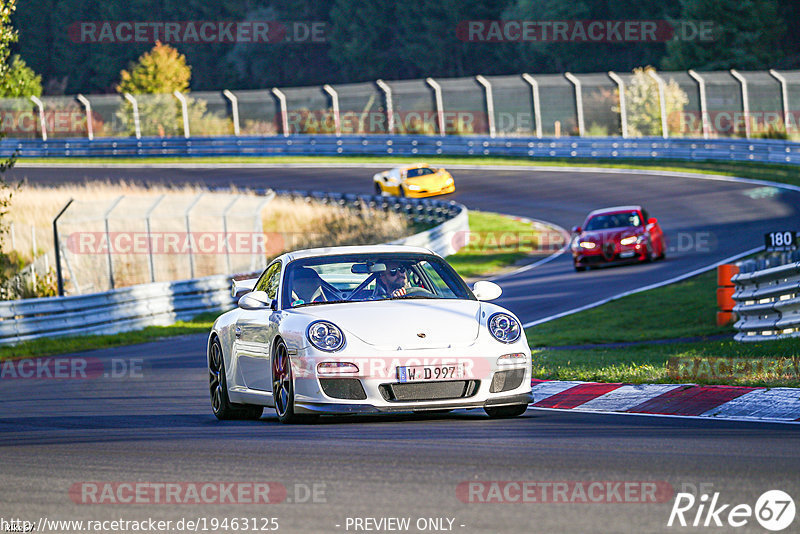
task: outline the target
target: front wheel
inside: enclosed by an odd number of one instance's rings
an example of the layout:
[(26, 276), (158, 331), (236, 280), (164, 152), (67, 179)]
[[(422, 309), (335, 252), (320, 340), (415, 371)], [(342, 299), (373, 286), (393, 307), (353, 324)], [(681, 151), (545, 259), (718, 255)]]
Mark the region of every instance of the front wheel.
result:
[(522, 404), (518, 405), (491, 407), (484, 407), (485, 411), (490, 418), (505, 418), (516, 417), (524, 414), (528, 407), (528, 404)]
[(574, 268), (576, 272), (582, 272), (586, 270), (586, 268), (587, 267), (576, 264), (574, 264)]
[(375, 195), (380, 196), (383, 194), (383, 191), (379, 183), (375, 181), (374, 185)]
[(294, 412), (294, 385), (291, 361), (285, 343), (280, 340), (276, 346), (273, 358), (272, 373), (273, 397), (275, 405), (276, 413), (281, 423), (290, 424), (295, 423), (310, 422), (315, 421), (317, 417), (313, 415), (299, 415)]

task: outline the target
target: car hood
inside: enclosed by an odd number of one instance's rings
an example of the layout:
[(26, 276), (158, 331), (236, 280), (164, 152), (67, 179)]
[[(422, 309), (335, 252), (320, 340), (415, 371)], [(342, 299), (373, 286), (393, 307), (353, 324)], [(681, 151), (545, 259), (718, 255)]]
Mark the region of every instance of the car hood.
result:
[(409, 178), (406, 179), (406, 183), (409, 184), (418, 185), (422, 187), (440, 184), (442, 182), (448, 178), (448, 175), (443, 171), (437, 171), (436, 173), (417, 177)]
[(475, 342), (480, 330), (481, 303), (477, 301), (449, 299), (401, 299), (396, 300), (325, 304), (310, 306), (298, 309), (312, 320), (320, 319), (332, 322), (343, 330), (346, 337), (353, 336), (367, 344), (386, 350), (446, 348), (469, 346)]
[(629, 236), (638, 235), (642, 233), (641, 228), (631, 227), (623, 227), (592, 231), (584, 231), (580, 236), (580, 241), (589, 241), (597, 243), (618, 242), (622, 239)]

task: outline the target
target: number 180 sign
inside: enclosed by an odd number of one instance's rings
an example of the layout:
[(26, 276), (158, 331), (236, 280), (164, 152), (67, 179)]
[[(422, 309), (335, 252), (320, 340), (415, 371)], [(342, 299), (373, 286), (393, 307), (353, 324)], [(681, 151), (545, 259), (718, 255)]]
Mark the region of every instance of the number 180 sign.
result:
[(765, 245), (767, 250), (792, 250), (797, 249), (800, 244), (798, 241), (799, 233), (795, 231), (776, 231), (765, 234)]

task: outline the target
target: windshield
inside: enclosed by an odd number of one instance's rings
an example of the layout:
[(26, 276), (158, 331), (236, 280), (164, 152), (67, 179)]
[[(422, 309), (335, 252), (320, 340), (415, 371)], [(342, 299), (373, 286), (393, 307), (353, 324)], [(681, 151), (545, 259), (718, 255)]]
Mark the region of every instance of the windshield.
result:
[(584, 231), (592, 231), (615, 228), (637, 226), (641, 226), (641, 220), (638, 212), (625, 212), (612, 214), (598, 215), (593, 217), (586, 223)]
[(446, 262), (435, 255), (396, 253), (392, 254), (363, 254), (314, 257), (295, 261), (287, 265), (282, 292), (282, 305), (284, 309), (307, 305), (340, 302), (386, 300), (404, 298), (471, 299), (475, 298), (464, 282)]
[(412, 178), (432, 174), (434, 174), (434, 171), (432, 169), (425, 167), (421, 168), (416, 168), (408, 169), (406, 175), (407, 178)]

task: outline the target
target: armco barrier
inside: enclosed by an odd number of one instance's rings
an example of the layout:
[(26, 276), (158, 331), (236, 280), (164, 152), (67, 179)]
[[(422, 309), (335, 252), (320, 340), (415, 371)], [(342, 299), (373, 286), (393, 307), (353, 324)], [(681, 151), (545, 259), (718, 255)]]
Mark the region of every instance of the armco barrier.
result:
[(731, 278), (737, 288), (732, 299), (737, 303), (732, 310), (740, 317), (734, 326), (738, 333), (734, 336), (737, 341), (752, 342), (794, 337), (800, 337), (800, 261), (774, 267), (737, 274)]
[(291, 136), (167, 138), (98, 138), (91, 141), (83, 138), (42, 140), (3, 139), (0, 144), (3, 153), (17, 152), (23, 158), (76, 157), (182, 157), (239, 156), (327, 156), (350, 155), (391, 156), (488, 156), (538, 158), (680, 159), (690, 160), (746, 161), (767, 163), (800, 164), (800, 143), (779, 140), (755, 139), (721, 139), (709, 140), (684, 138), (668, 139), (654, 137), (633, 139), (560, 137), (556, 138), (520, 137), (390, 135), (289, 135)]
[[(146, 326), (172, 324), (175, 320), (186, 319), (205, 311), (229, 309), (236, 305), (231, 295), (230, 275), (218, 275), (193, 280), (144, 284), (95, 294), (61, 297), (56, 297), (0, 302), (0, 344), (10, 344), (46, 337), (92, 334), (110, 334), (142, 328)], [(294, 192), (290, 194), (344, 205), (359, 206), (370, 205), (377, 208), (405, 213), (414, 220), (441, 223), (431, 229), (393, 242), (393, 244), (405, 244), (426, 247), (442, 255), (448, 255), (456, 251), (453, 238), (456, 233), (469, 230), (467, 209), (459, 204), (437, 200), (397, 199), (376, 196)]]

